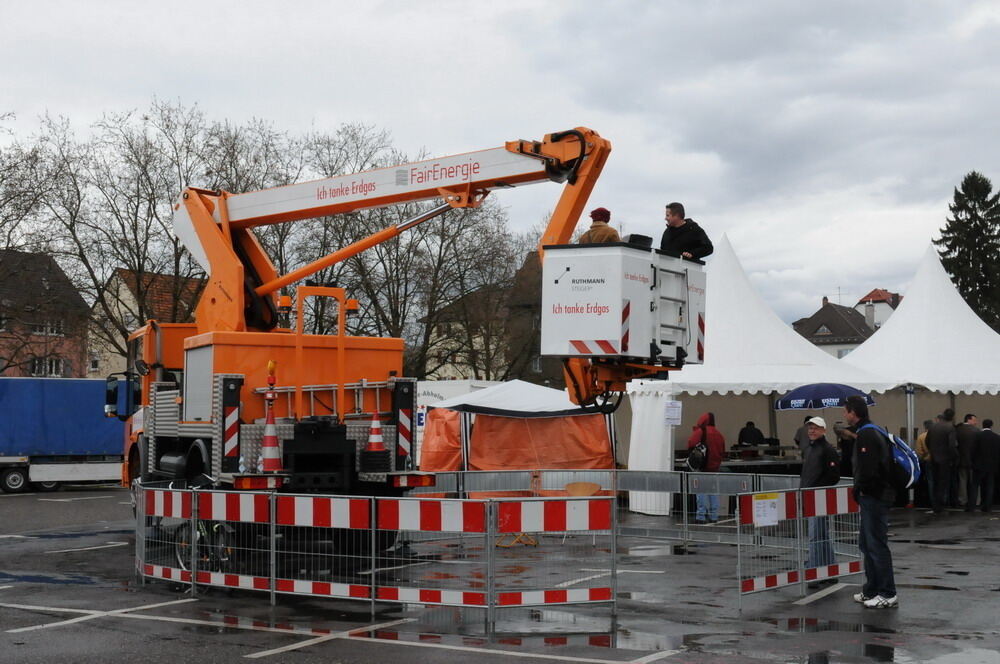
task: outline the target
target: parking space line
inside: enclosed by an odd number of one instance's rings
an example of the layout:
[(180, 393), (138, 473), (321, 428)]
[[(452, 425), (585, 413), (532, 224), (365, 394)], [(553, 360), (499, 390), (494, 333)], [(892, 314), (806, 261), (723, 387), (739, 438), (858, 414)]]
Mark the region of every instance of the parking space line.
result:
[(462, 646), (424, 642), (375, 639), (367, 637), (351, 636), (351, 640), (363, 640), (370, 643), (377, 643), (410, 647), (433, 648), (483, 654), (494, 654), (515, 657), (541, 659), (558, 661), (579, 662), (591, 664), (627, 664), (632, 660), (611, 660), (535, 653), (511, 651), (470, 646)]
[(633, 660), (628, 664), (647, 664), (656, 661), (684, 652), (682, 649), (675, 649), (671, 650), (657, 652), (638, 659)]
[(14, 586), (10, 585), (2, 585), (4, 586), (0, 586), (0, 590), (5, 589), (11, 588)]
[(611, 572), (607, 571), (576, 579), (575, 579), (557, 584), (554, 586), (558, 588), (564, 588), (579, 583), (603, 577), (610, 576)]
[(306, 647), (330, 640), (350, 637), (354, 632), (377, 630), (409, 622), (413, 622), (414, 619), (401, 619), (389, 622), (361, 627), (332, 634), (324, 635), (320, 636), (297, 643), (265, 651), (263, 651), (243, 656), (246, 658), (260, 658)]
[(146, 610), (163, 606), (198, 601), (192, 598), (178, 600), (109, 611), (100, 611), (77, 609), (11, 604), (0, 604), (0, 606), (32, 610), (86, 614), (74, 618), (52, 623), (48, 623), (7, 630), (8, 633), (21, 633), (46, 628), (60, 626), (108, 616), (118, 616), (131, 617), (129, 612)]
[(51, 502), (71, 502), (87, 500), (102, 499), (108, 499), (114, 496), (90, 496), (88, 497), (60, 498), (61, 499), (51, 498), (39, 498), (38, 501)]
[(0, 535), (0, 539), (10, 538), (25, 539), (35, 539), (35, 537), (28, 536), (22, 535)]
[(842, 583), (838, 583), (834, 584), (794, 602), (795, 605), (805, 605), (822, 598), (825, 597), (842, 588), (847, 587), (847, 584)]
[(71, 552), (84, 551), (90, 550), (110, 548), (127, 545), (129, 542), (111, 542), (104, 545), (101, 545), (90, 547), (67, 549), (63, 550), (46, 551), (43, 553), (48, 554)]
[[(429, 562), (416, 562), (392, 567), (378, 568), (375, 569), (374, 572), (378, 572), (402, 569), (411, 567), (415, 566), (428, 565), (431, 563)], [(369, 575), (373, 573), (373, 570), (366, 570), (358, 572), (359, 575)]]

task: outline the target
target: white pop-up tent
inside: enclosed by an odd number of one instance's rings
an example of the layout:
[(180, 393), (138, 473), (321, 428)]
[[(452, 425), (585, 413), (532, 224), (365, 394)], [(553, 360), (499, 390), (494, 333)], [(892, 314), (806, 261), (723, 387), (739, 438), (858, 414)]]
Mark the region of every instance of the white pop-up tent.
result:
[(906, 431), (914, 431), (914, 385), (920, 385), (933, 392), (961, 394), (997, 394), (1000, 390), (1000, 336), (981, 320), (958, 293), (944, 269), (933, 246), (929, 246), (917, 272), (899, 307), (878, 331), (841, 361), (852, 366), (859, 367), (890, 377), (896, 383), (906, 385)]
[[(898, 384), (870, 370), (842, 362), (816, 347), (780, 319), (753, 288), (728, 239), (725, 235), (718, 244), (707, 274), (705, 350), (705, 364), (687, 366), (665, 381), (631, 381), (628, 390), (633, 412), (629, 468), (636, 470), (673, 470), (673, 429), (665, 425), (666, 402), (681, 394), (727, 394), (784, 392), (809, 383), (824, 382), (848, 384), (866, 391), (884, 391)], [(665, 513), (666, 505), (645, 505), (646, 496), (630, 496), (632, 507), (651, 513)], [(659, 500), (650, 494), (649, 501)]]
[(918, 270), (899, 307), (878, 331), (843, 359), (845, 363), (887, 376), (900, 384), (917, 384), (936, 392), (975, 393), (1000, 393), (1000, 336), (980, 319), (959, 294), (941, 264), (936, 251), (929, 246)]

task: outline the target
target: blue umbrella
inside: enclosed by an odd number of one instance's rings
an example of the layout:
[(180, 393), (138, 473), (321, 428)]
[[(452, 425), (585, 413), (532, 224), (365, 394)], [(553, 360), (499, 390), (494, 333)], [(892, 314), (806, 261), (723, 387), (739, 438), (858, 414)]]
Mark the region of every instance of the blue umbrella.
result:
[(848, 385), (833, 383), (816, 383), (802, 386), (790, 391), (775, 402), (775, 410), (805, 409), (810, 410), (827, 408), (842, 407), (848, 396), (862, 396), (869, 406), (874, 406), (875, 402), (870, 395)]

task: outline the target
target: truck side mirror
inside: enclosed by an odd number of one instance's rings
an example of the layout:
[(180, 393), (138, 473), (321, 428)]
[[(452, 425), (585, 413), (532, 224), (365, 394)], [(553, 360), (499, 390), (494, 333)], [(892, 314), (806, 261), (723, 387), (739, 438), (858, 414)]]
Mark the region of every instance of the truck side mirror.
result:
[(119, 382), (117, 377), (112, 375), (106, 378), (106, 384), (104, 412), (106, 417), (118, 417), (117, 409)]

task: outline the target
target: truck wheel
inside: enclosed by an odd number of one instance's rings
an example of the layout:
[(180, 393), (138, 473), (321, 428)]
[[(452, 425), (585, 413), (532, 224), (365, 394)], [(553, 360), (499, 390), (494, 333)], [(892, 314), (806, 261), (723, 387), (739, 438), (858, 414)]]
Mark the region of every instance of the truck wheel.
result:
[(33, 482), (32, 485), (37, 491), (42, 492), (53, 492), (58, 490), (61, 483), (53, 481), (54, 482)]
[(19, 468), (11, 468), (3, 472), (2, 476), (0, 476), (0, 486), (6, 493), (18, 493), (26, 491), (29, 485), (27, 469), (18, 467)]

